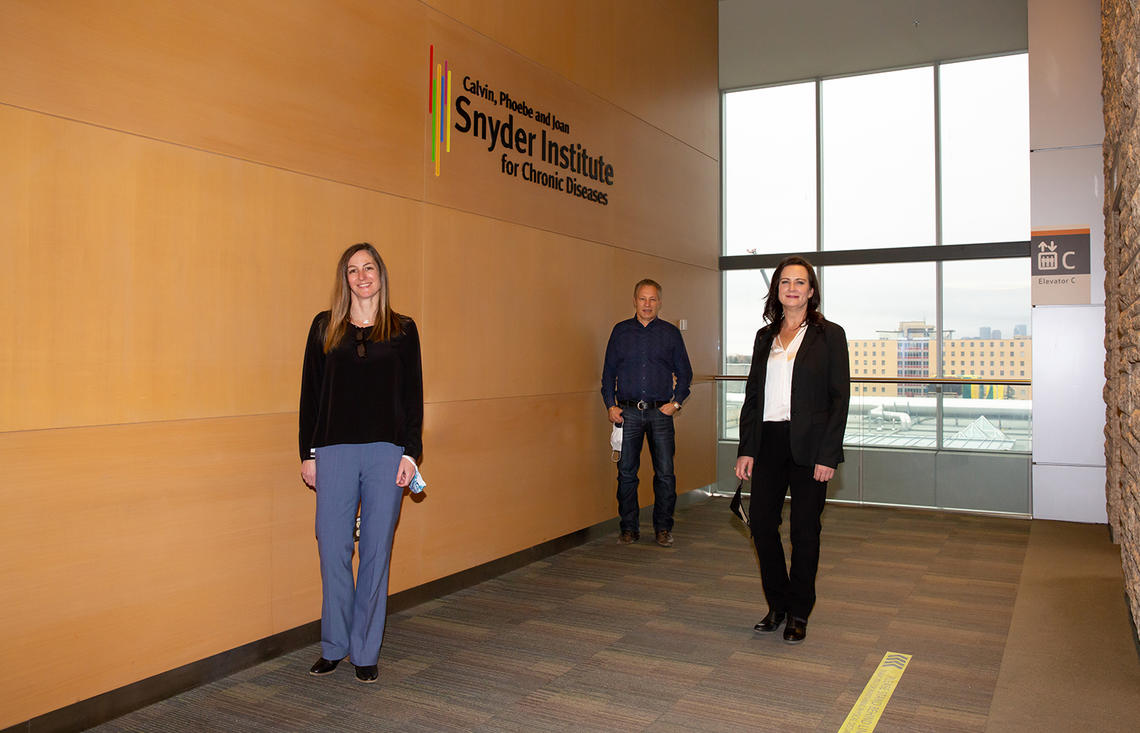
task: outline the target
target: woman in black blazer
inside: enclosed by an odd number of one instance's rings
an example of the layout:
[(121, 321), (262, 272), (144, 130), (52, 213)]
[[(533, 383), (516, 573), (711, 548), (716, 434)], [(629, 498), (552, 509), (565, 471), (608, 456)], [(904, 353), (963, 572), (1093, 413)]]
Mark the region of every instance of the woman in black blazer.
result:
[[(739, 426), (740, 440), (735, 472), (739, 479), (751, 479), (750, 524), (760, 563), (763, 588), (770, 610), (754, 628), (759, 632), (773, 632), (788, 618), (782, 638), (789, 643), (799, 643), (806, 637), (806, 623), (815, 601), (815, 578), (818, 566), (822, 515), (828, 484), (843, 457), (842, 446), (850, 396), (848, 352), (844, 329), (819, 313), (820, 287), (811, 263), (793, 255), (780, 262), (771, 281), (764, 313), (767, 324), (757, 333)], [(783, 501), (790, 485), (792, 501), (791, 518), (792, 561), (789, 574), (779, 533)]]

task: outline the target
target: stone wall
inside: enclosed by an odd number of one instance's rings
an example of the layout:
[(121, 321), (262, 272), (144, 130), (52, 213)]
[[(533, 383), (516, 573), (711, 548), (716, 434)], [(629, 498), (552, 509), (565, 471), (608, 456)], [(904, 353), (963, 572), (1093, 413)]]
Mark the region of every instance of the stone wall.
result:
[(1105, 223), (1106, 357), (1105, 368), (1107, 500), (1108, 517), (1114, 536), (1120, 544), (1125, 585), (1134, 621), (1140, 628), (1140, 235), (1140, 131), (1137, 126), (1137, 108), (1140, 103), (1140, 57), (1140, 10), (1136, 0), (1102, 0), (1102, 55), (1105, 128), (1104, 150), (1105, 168)]

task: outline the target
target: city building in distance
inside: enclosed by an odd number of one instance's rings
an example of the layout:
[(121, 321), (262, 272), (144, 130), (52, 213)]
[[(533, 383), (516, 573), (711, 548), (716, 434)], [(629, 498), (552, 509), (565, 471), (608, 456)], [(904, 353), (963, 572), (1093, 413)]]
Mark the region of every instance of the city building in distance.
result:
[[(939, 356), (935, 327), (920, 321), (899, 322), (896, 330), (881, 330), (876, 339), (848, 339), (852, 377), (904, 378), (908, 377), (927, 378), (939, 376), (938, 364)], [(1001, 338), (1001, 330), (982, 326), (977, 337), (955, 337), (952, 330), (943, 331), (942, 340), (945, 353), (942, 363), (941, 377), (967, 380), (1002, 379), (1030, 379), (1032, 374), (1032, 340), (1025, 324), (1017, 324), (1012, 338)], [(943, 387), (943, 395), (987, 399), (1031, 399), (1031, 386), (964, 385), (960, 387)], [(886, 384), (852, 384), (852, 395), (919, 396), (931, 392), (926, 386), (901, 382)]]

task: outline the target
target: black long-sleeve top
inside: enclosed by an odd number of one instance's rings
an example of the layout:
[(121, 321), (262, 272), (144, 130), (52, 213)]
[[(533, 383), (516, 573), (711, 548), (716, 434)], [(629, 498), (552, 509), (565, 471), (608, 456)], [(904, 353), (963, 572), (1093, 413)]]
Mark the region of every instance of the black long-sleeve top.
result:
[[(323, 311), (314, 318), (308, 335), (303, 365), (299, 421), (299, 447), (301, 460), (312, 458), (312, 449), (329, 445), (386, 442), (401, 446), (407, 456), (418, 462), (422, 451), (423, 399), (420, 341), (416, 325), (411, 318), (400, 316), (400, 333), (386, 342), (369, 342), (371, 327), (363, 329), (350, 325), (341, 341), (326, 354), (323, 350), (323, 340), (330, 317), (330, 311)], [(358, 355), (358, 331), (363, 339), (364, 357)]]

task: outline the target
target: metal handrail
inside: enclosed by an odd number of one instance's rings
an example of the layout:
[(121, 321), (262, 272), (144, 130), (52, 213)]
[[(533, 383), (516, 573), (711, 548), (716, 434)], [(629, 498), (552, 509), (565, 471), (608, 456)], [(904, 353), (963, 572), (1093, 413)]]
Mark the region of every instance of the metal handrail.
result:
[[(870, 383), (893, 384), (905, 383), (910, 384), (950, 385), (998, 385), (1031, 386), (1033, 381), (1026, 379), (959, 379), (937, 378), (905, 377), (851, 377), (850, 381), (854, 383)], [(747, 375), (713, 375), (713, 381), (733, 382), (742, 381), (747, 381)]]

